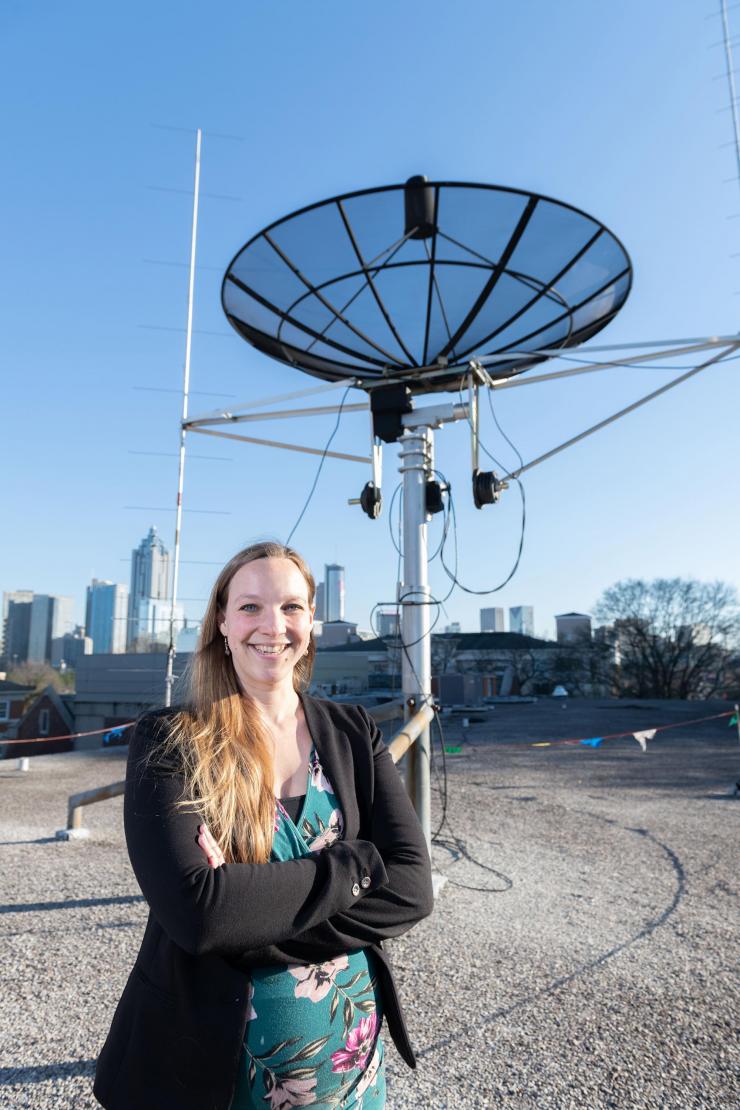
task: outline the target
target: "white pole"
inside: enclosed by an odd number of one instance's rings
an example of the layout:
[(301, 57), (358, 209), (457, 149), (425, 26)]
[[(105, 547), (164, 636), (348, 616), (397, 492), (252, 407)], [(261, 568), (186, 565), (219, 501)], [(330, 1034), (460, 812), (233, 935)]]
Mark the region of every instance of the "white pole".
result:
[[(402, 680), (407, 719), (415, 714), (425, 705), (431, 704), (431, 655), (428, 568), (428, 517), (426, 509), (426, 482), (430, 475), (433, 444), (432, 431), (428, 426), (420, 426), (412, 430), (407, 429), (400, 439), (400, 471), (403, 476), (403, 581), (400, 588), (402, 616)], [(407, 788), (422, 826), (430, 853), (431, 848), (430, 733), (427, 725), (409, 750), (407, 760)]]
[(171, 597), (171, 610), (169, 628), (169, 641), (165, 685), (165, 706), (171, 706), (175, 652), (175, 609), (179, 579), (180, 545), (185, 459), (186, 435), (185, 423), (188, 417), (188, 411), (192, 334), (199, 193), (202, 131), (197, 128), (196, 139), (193, 206), (190, 256), (185, 356), (183, 378), (182, 413), (180, 429), (178, 484), (173, 562), (173, 573)]

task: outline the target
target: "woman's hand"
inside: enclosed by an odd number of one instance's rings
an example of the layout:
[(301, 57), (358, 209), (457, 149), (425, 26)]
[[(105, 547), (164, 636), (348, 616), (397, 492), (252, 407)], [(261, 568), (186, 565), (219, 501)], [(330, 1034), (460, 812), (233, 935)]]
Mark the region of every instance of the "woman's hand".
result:
[(225, 860), (222, 851), (210, 833), (206, 825), (202, 824), (199, 828), (198, 844), (206, 856), (209, 866), (215, 869), (225, 864)]

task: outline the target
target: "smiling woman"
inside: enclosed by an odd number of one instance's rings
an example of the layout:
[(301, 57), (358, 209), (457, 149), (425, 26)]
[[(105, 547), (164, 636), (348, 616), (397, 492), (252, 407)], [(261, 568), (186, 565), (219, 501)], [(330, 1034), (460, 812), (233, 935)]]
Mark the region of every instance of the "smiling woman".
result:
[[(242, 689), (249, 690), (252, 695), (283, 703), (293, 689), (293, 669), (309, 650), (315, 607), (313, 603), (314, 584), (292, 559), (280, 557), (272, 557), (244, 563), (236, 572), (231, 581), (221, 610), (222, 618), (219, 625), (226, 653), (231, 655), (233, 666)], [(279, 675), (282, 680), (276, 689), (276, 679)]]
[(261, 543), (239, 552), (224, 568), (213, 587), (191, 669), (189, 699), (182, 708), (149, 713), (138, 722), (130, 747), (124, 813), (128, 853), (151, 912), (141, 947), (99, 1059), (94, 1091), (107, 1110), (241, 1110), (306, 1106), (380, 1110), (385, 1104), (384, 1019), (401, 1055), (412, 1068), (415, 1062), (383, 940), (403, 933), (433, 910), (431, 867), (424, 835), (380, 732), (362, 708), (313, 698), (306, 693), (313, 661), (314, 579), (296, 551), (276, 543)]

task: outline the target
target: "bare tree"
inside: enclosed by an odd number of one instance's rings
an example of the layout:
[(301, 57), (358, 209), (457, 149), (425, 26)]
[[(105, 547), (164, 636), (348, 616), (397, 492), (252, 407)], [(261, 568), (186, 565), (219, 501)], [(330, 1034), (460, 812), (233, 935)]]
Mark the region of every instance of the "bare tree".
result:
[(68, 692), (74, 690), (74, 670), (68, 670), (62, 673), (51, 667), (48, 663), (30, 662), (22, 662), (8, 673), (8, 680), (23, 686), (33, 687), (34, 691), (32, 696), (34, 697), (42, 690), (50, 685), (58, 692)]
[(736, 592), (730, 585), (719, 581), (706, 583), (693, 579), (672, 578), (647, 582), (635, 579), (620, 581), (605, 591), (594, 609), (595, 619), (610, 626), (616, 664), (615, 673), (617, 693), (637, 697), (705, 698), (723, 689), (730, 679), (734, 647), (737, 643), (740, 626)]
[(453, 634), (444, 633), (437, 635), (433, 635), (431, 649), (433, 673), (438, 674), (450, 673), (455, 671), (454, 664), (460, 644), (460, 638)]
[(550, 673), (550, 678), (553, 684), (563, 686), (571, 696), (580, 696), (585, 693), (588, 676), (585, 661), (587, 649), (580, 649), (573, 646), (556, 649), (552, 654), (552, 663)]
[(512, 693), (525, 695), (529, 695), (535, 692), (535, 687), (543, 682), (549, 685), (549, 679), (544, 675), (547, 669), (542, 662), (542, 653), (537, 654), (531, 647), (524, 646), (513, 648), (509, 648), (498, 654), (499, 663), (503, 665), (512, 679)]
[(613, 685), (613, 646), (602, 637), (592, 638), (590, 631), (577, 634), (571, 642), (559, 646), (553, 650), (550, 674), (555, 683), (565, 686), (569, 694), (577, 696), (601, 696), (611, 692)]

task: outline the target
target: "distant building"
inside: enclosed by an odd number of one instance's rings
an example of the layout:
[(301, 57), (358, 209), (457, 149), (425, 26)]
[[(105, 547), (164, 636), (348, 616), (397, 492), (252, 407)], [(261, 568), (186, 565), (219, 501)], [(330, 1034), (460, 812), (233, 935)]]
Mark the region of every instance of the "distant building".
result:
[[(130, 648), (139, 651), (144, 651), (167, 647), (169, 643), (172, 608), (171, 604), (167, 599), (143, 598), (139, 602), (135, 617), (136, 637), (131, 643)], [(183, 605), (177, 603), (174, 608), (174, 630), (176, 639), (184, 628), (185, 622)]]
[[(551, 694), (555, 684), (567, 683), (570, 695), (596, 697), (608, 696), (609, 676), (600, 674), (591, 667), (592, 647), (588, 644), (566, 652), (554, 642), (511, 633), (461, 633), (453, 636), (433, 633), (431, 639), (433, 681), (440, 695), (449, 703), (474, 703), (482, 698), (496, 696)], [(331, 695), (364, 696), (379, 691), (400, 694), (402, 650), (391, 637), (372, 641), (350, 641), (332, 646), (322, 644), (317, 651), (312, 679), (312, 690)]]
[(505, 632), (505, 619), (503, 607), (492, 607), (490, 608), (482, 608), (480, 611), (480, 632)]
[(382, 610), (378, 612), (375, 622), (377, 627), (377, 633), (380, 638), (389, 637), (395, 637), (400, 635), (400, 614), (395, 610), (390, 610), (384, 611)]
[(50, 662), (52, 640), (60, 638), (73, 629), (73, 610), (74, 604), (72, 598), (49, 595), (34, 594), (31, 606), (31, 611), (27, 659), (31, 662)]
[(517, 606), (509, 608), (509, 632), (534, 637), (534, 610), (532, 606)]
[(558, 643), (583, 643), (591, 640), (591, 617), (587, 615), (573, 612), (555, 616)]
[(332, 647), (346, 644), (357, 640), (357, 626), (355, 623), (340, 620), (336, 621), (323, 621), (321, 643), (322, 648)]
[(344, 621), (345, 609), (345, 572), (344, 567), (334, 564), (327, 564), (325, 568), (324, 582), (325, 594), (325, 613), (322, 619), (327, 622)]
[(125, 585), (94, 578), (87, 588), (85, 628), (86, 635), (92, 639), (94, 653), (123, 653), (126, 649), (129, 590)]
[(712, 630), (709, 626), (703, 623), (693, 623), (695, 624), (682, 625), (677, 627), (675, 637), (677, 643), (683, 645), (690, 645), (696, 647), (705, 646), (711, 642), (713, 637)]
[(91, 638), (85, 635), (83, 628), (77, 627), (75, 631), (52, 639), (50, 660), (53, 667), (61, 669), (75, 669), (81, 656), (93, 654), (93, 643)]
[[(154, 601), (165, 602), (169, 592), (169, 578), (170, 556), (153, 525), (146, 536), (132, 553), (127, 636), (126, 645), (129, 649), (137, 642), (147, 637), (153, 621), (164, 614), (155, 612), (158, 607), (148, 604)], [(161, 632), (162, 626), (157, 626), (157, 633)], [(169, 612), (165, 619), (169, 620)]]
[[(97, 729), (110, 729), (135, 720), (147, 707), (162, 706), (165, 692), (166, 652), (140, 654), (94, 655), (84, 657), (76, 670), (74, 705), (75, 731), (79, 733)], [(173, 693), (173, 704), (180, 704), (186, 688), (179, 681), (191, 658), (186, 654), (177, 654), (174, 663), (174, 674), (177, 681)], [(74, 742), (75, 749), (99, 748), (102, 742), (100, 733), (92, 736), (81, 737)]]
[[(74, 749), (74, 741), (70, 734), (74, 732), (74, 720), (71, 695), (59, 695), (50, 685), (36, 695), (32, 694), (27, 700), (20, 718), (14, 724), (12, 729), (0, 734), (0, 759), (68, 751)], [(2, 745), (2, 738), (15, 740), (28, 739), (35, 742), (27, 744)], [(37, 740), (49, 737), (48, 741), (40, 745)]]
[(184, 653), (189, 654), (193, 653), (197, 648), (200, 631), (200, 625), (194, 624), (188, 625), (186, 621), (184, 626), (177, 635), (176, 640), (176, 652), (180, 654)]
[(452, 622), (443, 628), (443, 633), (456, 635), (461, 633), (461, 623), (456, 621)]
[(325, 586), (323, 581), (317, 582), (315, 604), (315, 621), (325, 621)]
[(9, 739), (15, 737), (18, 725), (24, 713), (24, 707), (32, 697), (34, 692), (34, 686), (26, 686), (6, 680), (0, 680), (0, 742), (3, 737)]
[[(325, 647), (323, 641), (316, 654), (312, 676), (311, 691), (321, 696), (346, 695), (361, 695), (368, 690), (372, 680), (378, 681), (381, 689), (388, 685), (388, 653), (385, 641), (378, 639), (372, 641), (358, 641), (340, 643)], [(401, 676), (394, 676), (400, 681)]]
[(2, 648), (0, 652), (9, 667), (27, 660), (28, 656), (31, 610), (34, 592), (26, 590), (3, 592), (2, 625), (0, 632), (2, 636)]

